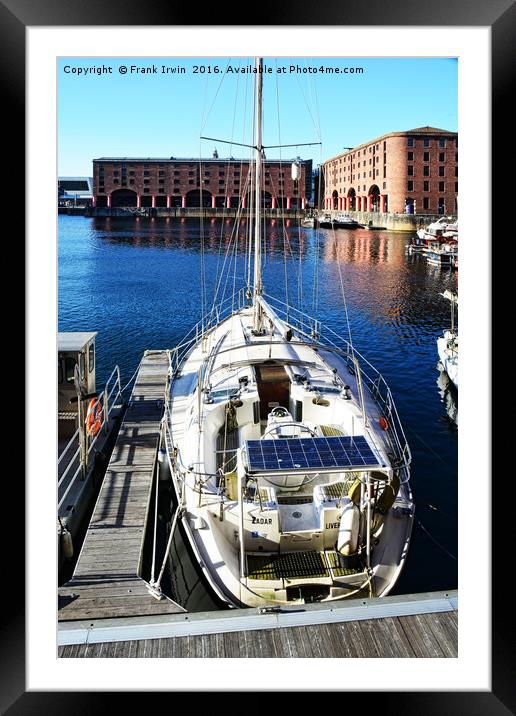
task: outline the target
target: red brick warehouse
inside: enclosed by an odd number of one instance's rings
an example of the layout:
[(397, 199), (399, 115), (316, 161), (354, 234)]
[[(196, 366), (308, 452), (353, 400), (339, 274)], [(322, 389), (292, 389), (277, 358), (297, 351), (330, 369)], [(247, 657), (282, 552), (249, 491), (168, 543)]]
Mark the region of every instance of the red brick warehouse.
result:
[[(254, 164), (247, 159), (219, 159), (216, 151), (211, 159), (177, 158), (134, 158), (106, 157), (93, 160), (93, 207), (151, 207), (180, 208), (197, 207), (216, 208), (249, 207), (252, 192), (250, 182), (249, 170)], [(264, 176), (263, 205), (267, 208), (304, 209), (310, 192), (312, 168), (312, 160), (298, 160), (299, 179), (292, 179), (291, 160), (265, 160), (264, 165)]]
[(324, 208), (351, 211), (371, 211), (395, 213), (438, 214), (456, 214), (458, 210), (457, 200), (458, 188), (458, 133), (427, 126), (401, 132), (391, 132), (351, 149), (328, 160), (323, 164), (324, 182)]

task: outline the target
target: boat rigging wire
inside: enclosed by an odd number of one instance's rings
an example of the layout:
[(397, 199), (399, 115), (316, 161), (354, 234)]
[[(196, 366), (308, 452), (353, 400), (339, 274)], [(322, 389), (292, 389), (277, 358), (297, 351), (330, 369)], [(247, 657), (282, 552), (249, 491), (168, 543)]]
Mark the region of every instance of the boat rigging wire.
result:
[(457, 562), (457, 557), (450, 552), (440, 543), (435, 539), (432, 535), (424, 526), (418, 518), (414, 514), (414, 519), (419, 526), (428, 537), (444, 552), (451, 558)]

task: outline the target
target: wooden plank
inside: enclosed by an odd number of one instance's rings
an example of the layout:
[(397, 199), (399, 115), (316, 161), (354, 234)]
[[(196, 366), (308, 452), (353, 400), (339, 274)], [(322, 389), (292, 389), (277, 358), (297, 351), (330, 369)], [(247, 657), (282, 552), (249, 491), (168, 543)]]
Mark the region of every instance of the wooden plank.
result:
[(445, 655), (440, 645), (433, 635), (426, 630), (424, 622), (419, 618), (423, 615), (415, 615), (413, 616), (407, 616), (400, 619), (403, 628), (412, 646), (417, 657), (441, 658)]
[(432, 635), (446, 657), (450, 658), (454, 658), (458, 656), (458, 632), (450, 616), (451, 612), (443, 612), (445, 613), (425, 614), (420, 615), (420, 620), (426, 631)]

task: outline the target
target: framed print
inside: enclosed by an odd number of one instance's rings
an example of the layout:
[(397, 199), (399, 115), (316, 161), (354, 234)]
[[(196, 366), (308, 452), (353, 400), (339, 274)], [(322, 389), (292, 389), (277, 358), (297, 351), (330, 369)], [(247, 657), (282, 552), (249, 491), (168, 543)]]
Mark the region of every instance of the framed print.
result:
[[(490, 584), (505, 584), (507, 536), (504, 534), (509, 520), (499, 520), (497, 498), (502, 474), (491, 470), (491, 452), (498, 442), (496, 430), (491, 435), (491, 264), (495, 262), (490, 240), (491, 208), (510, 193), (498, 189), (491, 198), (489, 181), (490, 168), (496, 173), (505, 156), (502, 141), (511, 134), (508, 129), (515, 5), (507, 2), (474, 5), (468, 2), (385, 6), (375, 0), (366, 6), (327, 8), (323, 17), (317, 7), (283, 5), (274, 9), (261, 7), (260, 20), (255, 26), (220, 22), (222, 17), (207, 9), (202, 23), (191, 24), (191, 13), (156, 2), (144, 8), (137, 3), (117, 3), (106, 5), (94, 1), (84, 6), (4, 0), (0, 7), (2, 43), (0, 43), (5, 106), (9, 108), (9, 164), (20, 205), (19, 188), (25, 186), (27, 311), (26, 489), (21, 480), (11, 481), (12, 504), (25, 504), (26, 603), (23, 603), (21, 556), (23, 539), (16, 529), (16, 549), (6, 551), (11, 561), (10, 574), (15, 575), (15, 596), (7, 613), (7, 637), (2, 641), (2, 709), (13, 714), (51, 710), (53, 714), (83, 708), (85, 712), (101, 707), (95, 691), (100, 691), (105, 704), (114, 704), (119, 691), (347, 691), (345, 698), (367, 690), (378, 704), (387, 702), (391, 710), (506, 714), (515, 708), (507, 589), (491, 589)], [(128, 320), (118, 331), (126, 331), (133, 343), (123, 374), (128, 377), (140, 367), (135, 354), (142, 355), (147, 348), (161, 349), (159, 332), (151, 333), (157, 344), (143, 343), (142, 322), (151, 318), (152, 297), (160, 280), (170, 280), (169, 274), (162, 273), (158, 253), (188, 237), (152, 234), (152, 220), (182, 222), (193, 207), (204, 210), (194, 216), (207, 226), (207, 241), (174, 255), (180, 267), (174, 280), (184, 296), (185, 329), (196, 322), (198, 306), (188, 303), (194, 280), (192, 268), (181, 262), (188, 251), (196, 253), (192, 262), (206, 264), (200, 279), (206, 295), (219, 289), (211, 273), (225, 261), (246, 266), (245, 249), (229, 243), (211, 253), (205, 248), (211, 239), (209, 221), (218, 221), (216, 210), (232, 212), (232, 191), (239, 197), (244, 211), (263, 201), (264, 212), (274, 212), (283, 208), (286, 216), (310, 209), (310, 200), (296, 181), (307, 177), (318, 163), (324, 186), (317, 221), (327, 212), (334, 217), (336, 211), (343, 221), (363, 222), (362, 228), (373, 232), (390, 211), (396, 218), (388, 221), (409, 222), (411, 215), (426, 211), (436, 218), (461, 212), (461, 230), (464, 225), (463, 303), (466, 389), (461, 391), (462, 415), (459, 431), (459, 515), (458, 544), (452, 541), (443, 545), (439, 534), (427, 529), (430, 522), (419, 512), (416, 540), (429, 540), (427, 550), (419, 546), (421, 578), (401, 594), (432, 591), (425, 582), (425, 572), (432, 574), (436, 588), (446, 591), (448, 583), (459, 588), (459, 655), (446, 659), (441, 652), (420, 655), (437, 657), (433, 659), (398, 658), (401, 654), (391, 650), (391, 659), (372, 660), (367, 652), (366, 658), (349, 658), (361, 654), (351, 649), (330, 659), (316, 657), (315, 653), (293, 653), (294, 658), (285, 658), (283, 651), (279, 668), (254, 650), (244, 655), (253, 659), (249, 672), (249, 662), (232, 657), (230, 679), (225, 657), (195, 652), (200, 669), (178, 652), (177, 659), (125, 659), (140, 652), (120, 653), (120, 660), (64, 658), (57, 653), (55, 611), (58, 568), (53, 562), (55, 535), (46, 528), (47, 506), (56, 500), (52, 492), (56, 434), (48, 431), (44, 405), (57, 385), (54, 378), (56, 345), (54, 344), (58, 293), (75, 292), (80, 310), (82, 292), (81, 273), (86, 266), (100, 266), (86, 252), (115, 251), (109, 271), (117, 282), (122, 272), (129, 299), (124, 307)], [(317, 144), (319, 136), (296, 137), (287, 145), (287, 135), (277, 119), (279, 142), (252, 143), (250, 148), (241, 134), (237, 112), (227, 126), (207, 122), (220, 86), (204, 96), (203, 105), (197, 94), (208, 80), (205, 69), (202, 78), (193, 74), (195, 67), (211, 68), (231, 65), (230, 55), (237, 58), (260, 53), (277, 69), (280, 58), (299, 58), (315, 67), (332, 64), (331, 60), (357, 60), (356, 65), (376, 68), (383, 62), (382, 71), (396, 73), (396, 82), (382, 81), (369, 85), (378, 96), (378, 106), (370, 105), (370, 113), (381, 114), (398, 92), (400, 107), (412, 97), (424, 117), (425, 102), (447, 104), (451, 125), (457, 115), (450, 99), (455, 91), (458, 126), (433, 138), (433, 128), (424, 121), (369, 134), (367, 118), (359, 114), (366, 103), (357, 89), (333, 123), (344, 128), (332, 152), (319, 157), (308, 169), (302, 145)], [(416, 127), (426, 139), (431, 133), (437, 152), (452, 151), (457, 163), (458, 134), (460, 137), (460, 171), (453, 176), (454, 191), (443, 187), (451, 176), (429, 160), (429, 174), (421, 175), (421, 196), (414, 194), (410, 169), (398, 198), (386, 186), (385, 145), (393, 135), (403, 135), (403, 155), (412, 150), (405, 142), (419, 136)], [(170, 75), (183, 66), (189, 74), (185, 97), (203, 114), (199, 129), (210, 159), (203, 165), (187, 158), (195, 156), (195, 147), (181, 148), (181, 130), (186, 138), (190, 116), (164, 100), (148, 107), (140, 90), (143, 80), (125, 76), (140, 67), (142, 75), (167, 67)], [(329, 470), (331, 465), (356, 467), (353, 459), (370, 470), (387, 469), (376, 446), (358, 441), (350, 429), (351, 443), (348, 445), (345, 433), (335, 433), (334, 420), (317, 430), (311, 425), (308, 439), (316, 452), (318, 470)], [(77, 240), (84, 241), (82, 255), (73, 255), (73, 261), (82, 261), (76, 275), (70, 265), (65, 270), (71, 272), (58, 285), (56, 199), (66, 218), (81, 207), (77, 175), (92, 172), (92, 183), (84, 189), (95, 237), (86, 233)], [(284, 372), (278, 371), (273, 380), (274, 368), (263, 366), (256, 372), (261, 389), (252, 422), (281, 432), (282, 426), (270, 422), (271, 411), (287, 411), (294, 425), (302, 424), (302, 410), (294, 401), (295, 419), (289, 412), (292, 400), (279, 398)], [(146, 121), (152, 127), (165, 127), (168, 116), (175, 115), (179, 134), (172, 138), (172, 155), (162, 158), (152, 133), (134, 146), (142, 148), (124, 158), (125, 114), (139, 116), (143, 136)], [(273, 439), (252, 441), (256, 436), (250, 431), (244, 445), (249, 454), (249, 473), (262, 471), (278, 474), (290, 458), (294, 474), (300, 470), (298, 453), (279, 454)], [(365, 282), (351, 303), (365, 306), (363, 297), (374, 292), (366, 277), (393, 246), (379, 238), (379, 253), (364, 259), (364, 242), (348, 239), (347, 256), (352, 254), (351, 270), (356, 282)], [(140, 221), (138, 254), (142, 274), (150, 271), (140, 282), (122, 232), (112, 231), (113, 208), (132, 212), (131, 221)], [(260, 166), (263, 158), (264, 183), (280, 187), (277, 196), (273, 191), (252, 195), (251, 159), (247, 170), (236, 165), (245, 150), (259, 146)], [(436, 445), (416, 420), (407, 438), (432, 453), (432, 459), (447, 475), (453, 468), (445, 465), (456, 456), (456, 431), (448, 453), (436, 454)], [(234, 416), (224, 416), (216, 454), (223, 453), (224, 490), (234, 496), (244, 489), (235, 470), (226, 469), (226, 439)], [(321, 306), (332, 302), (329, 275), (335, 286), (342, 286), (342, 272), (330, 251), (324, 256), (330, 273), (323, 275)], [(252, 563), (256, 579), (264, 579), (258, 547), (243, 558), (243, 526), (235, 523), (235, 539), (241, 552), (235, 552), (248, 571)], [(271, 360), (274, 328), (265, 322), (263, 305), (253, 318), (253, 336), (260, 336)], [(453, 72), (444, 73), (441, 87), (422, 64), (403, 65), (408, 59), (429, 62), (436, 58), (453, 63)], [(91, 81), (85, 78), (82, 86), (77, 67), (95, 68), (91, 73), (99, 80), (98, 104), (89, 101)], [(292, 79), (291, 107), (307, 105), (312, 101), (298, 80)], [(378, 319), (376, 346), (381, 346), (382, 335), (403, 320), (394, 308), (383, 326)], [(273, 248), (262, 258), (268, 270), (278, 257), (278, 277), (286, 276), (287, 252), (276, 257)], [(87, 146), (93, 170), (73, 171), (73, 157), (80, 155), (80, 145)], [(109, 314), (108, 295), (98, 275), (94, 281), (99, 311)], [(91, 389), (82, 392), (94, 404), (86, 419), (94, 437), (97, 394)], [(300, 599), (317, 601), (322, 582), (319, 573)], [(319, 391), (310, 404), (322, 411), (332, 390)], [(430, 290), (443, 293), (449, 286), (438, 271)], [(268, 528), (263, 519), (251, 532), (257, 546)], [(274, 502), (273, 490), (281, 487), (272, 480), (272, 488), (262, 494), (256, 481), (256, 497)], [(280, 145), (293, 148), (285, 151), (286, 175), (281, 164), (273, 166)], [(105, 378), (108, 362), (101, 354), (95, 358), (95, 368)], [(301, 501), (292, 513), (292, 520), (308, 521)], [(454, 499), (451, 498), (445, 535), (452, 535)], [(217, 388), (210, 384), (206, 389), (206, 403), (218, 399)], [(364, 130), (347, 140), (344, 135), (352, 125), (362, 124)], [(56, 155), (65, 148), (72, 159), (58, 167)], [(305, 469), (315, 474), (314, 459), (304, 452)], [(89, 121), (98, 129), (96, 146), (90, 144)], [(358, 500), (371, 499), (370, 485), (360, 488)], [(435, 196), (423, 185), (424, 175), (435, 181)], [(219, 157), (228, 157), (232, 175), (219, 167)], [(240, 402), (246, 388), (245, 375), (238, 373)], [(101, 67), (115, 73), (111, 85), (101, 76)], [(406, 357), (408, 342), (399, 351), (406, 372), (410, 359)], [(60, 331), (74, 330), (73, 320), (64, 317)], [(134, 95), (134, 104), (119, 101), (122, 91)], [(367, 332), (351, 318), (352, 328), (367, 339)], [(230, 143), (219, 134), (237, 126)], [(88, 613), (72, 617), (87, 627)], [(273, 312), (279, 325), (289, 327), (288, 320)], [(363, 552), (370, 558), (370, 541), (364, 537)], [(151, 626), (164, 611), (149, 612)], [(160, 587), (154, 566), (150, 586)], [(256, 114), (245, 126), (262, 125)], [(291, 333), (280, 338), (295, 346)], [(226, 269), (228, 286), (236, 275)], [(260, 252), (260, 238), (255, 239), (255, 256)], [(294, 290), (290, 273), (286, 292)], [(80, 363), (69, 382), (77, 381)], [(26, 147), (24, 175), (21, 147)], [(399, 382), (399, 393), (411, 393)], [(206, 559), (199, 558), (200, 570), (206, 567)], [(425, 502), (433, 510), (433, 494)], [(195, 530), (206, 529), (199, 518)], [(355, 378), (358, 396), (362, 378)], [(360, 670), (366, 668), (369, 678), (364, 680)], [(77, 583), (69, 591), (73, 602)], [(416, 335), (413, 345), (427, 338)], [(244, 102), (249, 110), (252, 100), (246, 96)], [(263, 607), (255, 601), (242, 606)], [(108, 341), (117, 339), (114, 334), (105, 334)], [(175, 346), (183, 334), (173, 335)], [(199, 671), (211, 673), (199, 680)], [(156, 264), (143, 266), (156, 256)], [(440, 416), (441, 425), (451, 417)], [(386, 417), (384, 431), (391, 428)], [(374, 355), (375, 347), (372, 341), (369, 350)], [(305, 128), (298, 114), (299, 128)], [(287, 598), (294, 599), (291, 587)]]

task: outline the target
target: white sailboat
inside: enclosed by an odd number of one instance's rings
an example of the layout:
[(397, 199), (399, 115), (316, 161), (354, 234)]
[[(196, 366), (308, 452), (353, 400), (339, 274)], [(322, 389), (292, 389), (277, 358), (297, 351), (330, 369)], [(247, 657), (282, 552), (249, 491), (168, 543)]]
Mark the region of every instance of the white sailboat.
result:
[(446, 289), (441, 295), (449, 300), (451, 305), (451, 327), (443, 332), (443, 336), (438, 338), (437, 343), (439, 357), (444, 369), (457, 389), (458, 387), (458, 334), (455, 328), (455, 306), (458, 305), (458, 295)]
[(252, 292), (240, 293), (212, 311), (171, 354), (171, 384), (165, 412), (167, 454), (179, 506), (177, 515), (207, 586), (223, 604), (235, 607), (277, 605), (342, 599), (354, 595), (387, 595), (397, 581), (408, 552), (415, 509), (409, 484), (410, 452), (390, 391), (382, 376), (345, 340), (305, 314), (264, 293), (262, 278), (262, 59), (256, 59), (254, 145), (254, 278)]

